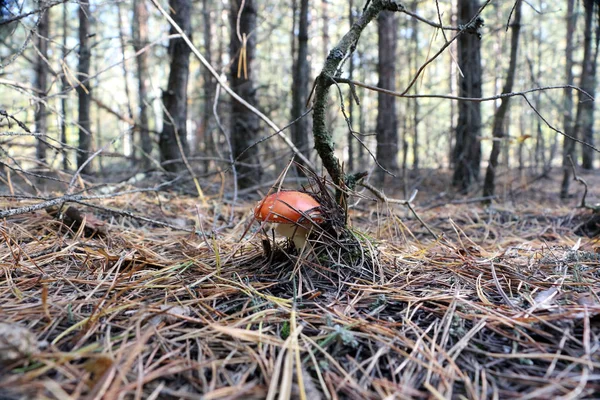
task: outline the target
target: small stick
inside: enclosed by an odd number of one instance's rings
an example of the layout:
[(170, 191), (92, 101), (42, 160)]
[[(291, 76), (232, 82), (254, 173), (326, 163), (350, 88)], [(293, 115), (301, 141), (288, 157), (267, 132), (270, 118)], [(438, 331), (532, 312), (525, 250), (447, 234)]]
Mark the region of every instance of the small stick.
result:
[[(573, 179), (578, 182), (584, 185), (584, 192), (581, 199), (580, 207), (583, 208), (589, 208), (586, 204), (586, 198), (588, 191), (588, 186), (585, 180), (577, 175), (576, 168), (571, 156), (572, 155), (568, 155), (568, 158), (572, 168), (573, 174)], [(594, 209), (595, 211), (595, 208), (591, 208)]]
[(433, 232), (428, 226), (421, 218), (413, 207), (410, 203), (414, 200), (418, 192), (416, 189), (408, 200), (404, 200), (389, 198), (382, 192), (367, 182), (361, 182), (358, 184), (364, 187), (370, 191), (377, 197), (382, 201), (386, 203), (396, 204), (400, 204), (406, 206), (412, 213), (415, 217), (422, 225), (437, 241), (441, 238)]

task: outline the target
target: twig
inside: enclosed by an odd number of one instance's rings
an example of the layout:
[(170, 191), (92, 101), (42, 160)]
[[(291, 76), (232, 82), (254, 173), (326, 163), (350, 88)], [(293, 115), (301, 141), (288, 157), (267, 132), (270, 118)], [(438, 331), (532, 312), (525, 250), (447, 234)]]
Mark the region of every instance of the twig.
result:
[(569, 85), (564, 85), (550, 86), (538, 88), (534, 88), (519, 92), (504, 93), (488, 97), (480, 98), (462, 97), (458, 96), (434, 94), (425, 94), (409, 95), (404, 92), (398, 92), (392, 91), (375, 86), (343, 78), (333, 78), (336, 83), (344, 83), (361, 87), (371, 90), (383, 93), (397, 97), (408, 98), (438, 98), (462, 101), (479, 102), (491, 101), (508, 97), (521, 96), (540, 119), (552, 130), (574, 141), (590, 148), (599, 153), (600, 150), (591, 144), (570, 135), (556, 128), (548, 122), (528, 99), (525, 94), (534, 92), (557, 89), (564, 89), (568, 88), (576, 90), (588, 97), (592, 102), (595, 98), (577, 86)]
[(400, 11), (412, 17), (433, 27), (436, 28), (443, 30), (460, 31), (461, 29), (460, 27), (446, 26), (442, 25), (441, 22), (439, 23), (432, 21), (420, 16), (417, 14), (404, 8)]
[[(379, 168), (392, 177), (396, 177), (397, 176), (381, 165), (377, 159), (376, 156), (369, 148), (356, 134), (353, 128), (349, 117), (346, 112), (344, 102), (343, 94), (341, 89), (338, 83), (334, 82), (339, 94), (340, 98), (340, 107), (346, 123), (351, 134), (360, 144), (368, 153)], [(356, 96), (357, 104), (360, 104), (358, 100)], [(352, 93), (352, 85), (350, 85), (351, 91)]]
[(370, 191), (384, 203), (397, 204), (403, 205), (407, 207), (415, 217), (428, 232), (430, 234), (437, 240), (441, 238), (432, 231), (429, 227), (421, 218), (411, 204), (418, 192), (416, 189), (408, 200), (404, 200), (389, 198), (382, 192), (367, 182), (359, 182), (358, 184), (364, 187)]
[(573, 179), (580, 183), (584, 186), (584, 190), (579, 207), (582, 208), (590, 209), (596, 212), (600, 211), (600, 207), (590, 206), (586, 205), (586, 199), (588, 192), (588, 186), (586, 181), (577, 174), (575, 165), (572, 159), (571, 155), (567, 155), (568, 159), (572, 168), (573, 175)]
[(37, 13), (43, 12), (57, 5), (59, 5), (68, 1), (70, 0), (60, 0), (46, 5), (35, 10), (22, 14), (16, 16), (11, 18), (0, 21), (0, 26), (2, 26), (22, 19)]
[(439, 50), (418, 69), (415, 75), (411, 81), (402, 94), (407, 94), (414, 85), (419, 77), (426, 67), (436, 59), (461, 35), (466, 32), (470, 32), (480, 17), (481, 12), (488, 6), (491, 0), (487, 0), (479, 9), (467, 24), (465, 24), (455, 36), (451, 40), (446, 42)]

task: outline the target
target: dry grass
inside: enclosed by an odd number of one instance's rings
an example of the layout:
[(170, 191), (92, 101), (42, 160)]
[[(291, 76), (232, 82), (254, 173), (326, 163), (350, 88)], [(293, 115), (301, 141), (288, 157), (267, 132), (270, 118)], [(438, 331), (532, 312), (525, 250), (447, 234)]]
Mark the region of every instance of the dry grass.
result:
[[(102, 399), (132, 398), (167, 399), (209, 399), (443, 399), (500, 399), (597, 398), (600, 388), (600, 276), (598, 246), (594, 239), (579, 240), (571, 231), (580, 212), (564, 207), (494, 208), (492, 212), (473, 204), (444, 206), (420, 212), (422, 219), (443, 238), (436, 240), (401, 208), (389, 209), (363, 201), (352, 213), (352, 232), (333, 240), (320, 236), (314, 248), (300, 256), (281, 248), (264, 257), (257, 223), (250, 230), (252, 202), (235, 207), (233, 225), (218, 230), (230, 209), (219, 203), (201, 209), (193, 199), (136, 194), (94, 202), (107, 207), (125, 209), (177, 225), (201, 228), (206, 234), (194, 235), (76, 206), (105, 222), (105, 235), (90, 235), (89, 229), (64, 226), (43, 210), (0, 221), (0, 315), (7, 328), (25, 328), (37, 337), (39, 348), (25, 346), (0, 366), (0, 398)], [(3, 335), (0, 345), (15, 350), (19, 344)], [(2, 210), (26, 204), (3, 199)]]

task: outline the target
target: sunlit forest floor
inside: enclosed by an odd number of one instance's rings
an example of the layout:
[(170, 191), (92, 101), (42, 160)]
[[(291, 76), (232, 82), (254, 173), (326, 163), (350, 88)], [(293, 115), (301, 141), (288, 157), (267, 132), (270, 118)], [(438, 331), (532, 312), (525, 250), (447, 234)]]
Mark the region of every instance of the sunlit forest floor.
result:
[[(500, 201), (487, 208), (470, 197), (450, 193), (449, 175), (421, 172), (422, 179), (412, 176), (407, 187), (395, 186), (387, 195), (399, 198), (416, 187), (421, 189), (413, 204), (424, 225), (401, 205), (376, 203), (368, 192), (351, 200), (350, 221), (355, 248), (340, 242), (317, 241), (300, 255), (279, 239), (265, 257), (264, 237), (253, 217), (254, 200), (239, 201), (233, 206), (216, 195), (203, 202), (171, 193), (134, 192), (118, 197), (93, 200), (102, 210), (74, 204), (62, 223), (45, 210), (14, 216), (0, 222), (0, 399), (69, 399), (198, 399), (299, 399), (500, 399), (599, 398), (600, 389), (600, 248), (597, 238), (576, 235), (585, 222), (591, 236), (600, 230), (591, 210), (577, 208), (583, 187), (575, 181), (570, 185), (578, 195), (563, 204), (558, 198), (560, 178), (504, 178), (497, 190)], [(185, 232), (109, 211), (113, 208), (202, 233)], [(589, 205), (599, 198), (600, 176), (587, 174)], [(5, 197), (0, 200), (2, 210), (37, 203)]]

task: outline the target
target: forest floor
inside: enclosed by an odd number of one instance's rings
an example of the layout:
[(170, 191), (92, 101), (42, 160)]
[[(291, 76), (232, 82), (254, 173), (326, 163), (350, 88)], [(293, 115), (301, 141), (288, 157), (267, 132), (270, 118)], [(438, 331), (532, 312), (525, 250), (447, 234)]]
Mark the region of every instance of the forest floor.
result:
[[(73, 203), (65, 221), (60, 222), (44, 210), (10, 217), (0, 222), (0, 399), (68, 399), (198, 399), (289, 399), (499, 399), (600, 398), (600, 246), (597, 238), (575, 235), (577, 228), (592, 218), (592, 211), (578, 208), (579, 196), (564, 204), (558, 200), (559, 178), (544, 178), (527, 185), (521, 177), (508, 180), (497, 189), (502, 201), (489, 206), (447, 193), (449, 177), (422, 172), (414, 208), (429, 230), (401, 205), (376, 203), (368, 193), (350, 210), (351, 230), (344, 238), (316, 244), (299, 256), (280, 241), (267, 256), (252, 211), (256, 201), (239, 202), (232, 208), (215, 196), (204, 205), (198, 199), (167, 193), (133, 192), (122, 196), (92, 200), (101, 210)], [(205, 235), (186, 232), (112, 212), (114, 208), (186, 229), (200, 229)], [(582, 175), (590, 185), (589, 204), (600, 195), (600, 176)], [(1, 211), (40, 202), (0, 198)], [(581, 186), (573, 181), (572, 188), (581, 194)], [(592, 235), (600, 223), (589, 223)]]

